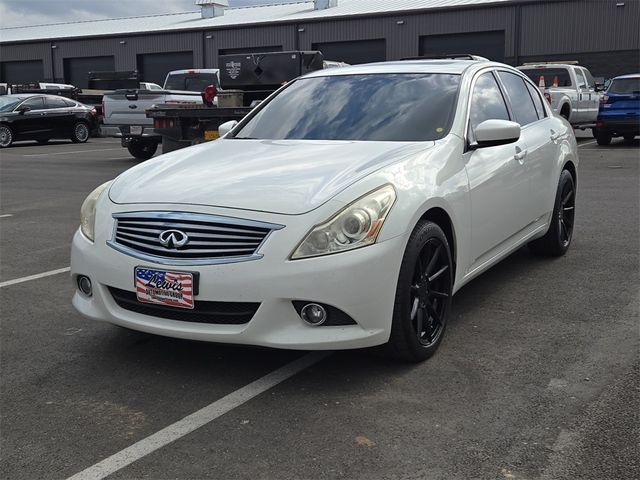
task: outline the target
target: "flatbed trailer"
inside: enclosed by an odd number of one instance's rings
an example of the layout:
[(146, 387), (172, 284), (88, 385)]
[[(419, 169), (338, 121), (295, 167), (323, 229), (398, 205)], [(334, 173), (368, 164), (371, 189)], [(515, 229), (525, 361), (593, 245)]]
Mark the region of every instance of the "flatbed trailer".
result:
[(203, 104), (160, 104), (146, 110), (146, 115), (154, 120), (154, 132), (162, 136), (162, 143), (163, 153), (167, 153), (175, 150), (219, 138), (218, 128), (221, 124), (233, 120), (239, 121), (251, 111), (251, 107), (241, 107), (225, 108), (212, 106), (208, 107)]

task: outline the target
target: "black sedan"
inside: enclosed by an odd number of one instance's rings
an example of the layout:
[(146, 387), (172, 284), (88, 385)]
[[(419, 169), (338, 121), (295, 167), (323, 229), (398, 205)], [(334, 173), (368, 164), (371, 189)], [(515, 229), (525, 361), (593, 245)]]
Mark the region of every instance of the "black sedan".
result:
[(75, 143), (81, 143), (86, 142), (90, 135), (91, 131), (97, 127), (97, 119), (95, 109), (67, 98), (51, 95), (16, 94), (0, 96), (0, 148), (7, 148), (15, 141), (26, 140), (35, 140), (42, 144), (46, 143), (51, 139), (69, 139)]

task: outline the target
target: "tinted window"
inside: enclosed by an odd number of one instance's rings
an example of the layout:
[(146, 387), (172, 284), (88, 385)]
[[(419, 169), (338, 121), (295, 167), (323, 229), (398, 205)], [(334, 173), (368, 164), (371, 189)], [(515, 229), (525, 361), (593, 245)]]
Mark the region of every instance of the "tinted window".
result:
[(572, 87), (572, 82), (569, 73), (567, 69), (559, 68), (543, 68), (537, 69), (523, 69), (522, 72), (530, 78), (535, 85), (539, 85), (539, 81), (541, 76), (544, 78), (545, 86), (550, 88), (556, 80), (558, 87)]
[(30, 107), (31, 110), (35, 110), (44, 109), (44, 102), (42, 97), (35, 97), (27, 100), (21, 105)]
[(69, 99), (64, 98), (63, 100), (66, 106), (69, 107), (75, 107), (77, 103)]
[(472, 93), (470, 111), (470, 125), (473, 132), (480, 123), (486, 120), (493, 119), (510, 120), (506, 105), (503, 98), (502, 94), (492, 73), (486, 73), (478, 77)]
[(218, 78), (216, 74), (212, 73), (197, 73), (195, 74), (173, 74), (168, 77), (165, 84), (165, 89), (170, 90), (178, 90), (199, 92), (203, 92), (206, 87), (210, 85), (219, 86)]
[(447, 135), (454, 111), (460, 76), (447, 74), (373, 74), (369, 75), (341, 75), (300, 79), (293, 82), (263, 108), (236, 134), (235, 138), (390, 141), (423, 141), (439, 139)]
[(541, 96), (539, 90), (535, 87), (526, 82), (525, 84), (533, 100), (536, 110), (539, 119), (545, 118), (547, 116), (544, 108), (543, 101), (544, 101)]
[(578, 85), (578, 88), (586, 88), (586, 81), (582, 72), (580, 69), (576, 69), (575, 72)]
[(538, 120), (538, 116), (535, 107), (526, 87), (524, 80), (517, 75), (508, 72), (500, 71), (498, 74), (505, 87), (516, 121), (522, 126), (527, 125)]
[(67, 108), (67, 104), (66, 103), (62, 98), (52, 97), (48, 97), (47, 96), (46, 101), (47, 108), (51, 109), (56, 108)]
[(608, 90), (608, 93), (627, 94), (640, 94), (640, 77), (632, 78), (614, 79), (611, 84)]
[(22, 102), (23, 98), (7, 96), (0, 96), (0, 112), (7, 112), (11, 111), (16, 107), (17, 107), (20, 102)]
[(585, 76), (588, 86), (593, 89), (595, 88), (595, 81), (593, 77), (588, 70), (584, 69), (583, 68), (583, 72)]

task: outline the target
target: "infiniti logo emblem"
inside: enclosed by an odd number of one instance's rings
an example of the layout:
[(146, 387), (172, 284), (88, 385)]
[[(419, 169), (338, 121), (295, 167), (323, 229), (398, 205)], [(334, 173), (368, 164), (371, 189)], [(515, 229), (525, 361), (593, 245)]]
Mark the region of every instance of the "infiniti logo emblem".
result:
[(170, 249), (182, 247), (188, 243), (189, 239), (186, 233), (179, 230), (166, 230), (161, 232), (158, 238), (162, 246), (168, 249)]

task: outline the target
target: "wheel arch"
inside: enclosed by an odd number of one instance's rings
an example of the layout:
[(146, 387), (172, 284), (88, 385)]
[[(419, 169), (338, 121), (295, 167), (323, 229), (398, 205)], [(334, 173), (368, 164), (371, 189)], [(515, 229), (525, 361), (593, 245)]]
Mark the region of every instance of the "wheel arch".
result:
[(578, 183), (577, 174), (577, 170), (575, 165), (573, 161), (572, 160), (568, 160), (562, 165), (562, 170), (568, 170), (571, 175), (573, 179), (575, 188), (577, 188), (577, 181)]
[(430, 221), (437, 224), (444, 232), (450, 247), (450, 251), (452, 258), (454, 273), (453, 277), (455, 280), (455, 276), (457, 261), (457, 247), (456, 234), (453, 222), (446, 210), (438, 206), (433, 206), (423, 213), (419, 220), (420, 221)]

